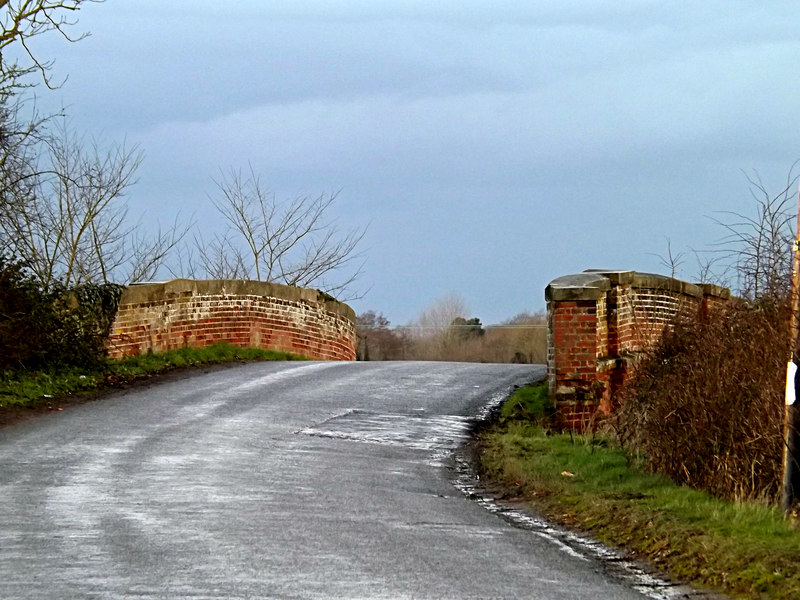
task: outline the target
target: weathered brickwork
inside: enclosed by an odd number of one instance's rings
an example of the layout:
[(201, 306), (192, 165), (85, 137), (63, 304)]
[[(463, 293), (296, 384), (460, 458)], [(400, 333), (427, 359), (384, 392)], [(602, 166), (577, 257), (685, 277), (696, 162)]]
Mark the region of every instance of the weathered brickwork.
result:
[(205, 281), (176, 280), (165, 283), (130, 286), (123, 295), (108, 343), (109, 355), (115, 357), (149, 352), (157, 352), (184, 347), (200, 347), (216, 343), (227, 342), (240, 347), (256, 347), (296, 353), (317, 360), (355, 360), (355, 314), (347, 305), (326, 298), (315, 290), (251, 281)]
[(609, 354), (608, 336), (607, 300), (605, 296), (599, 298), (596, 302), (597, 328), (596, 326), (596, 358), (601, 358)]
[(727, 289), (711, 285), (696, 285), (663, 276), (624, 271), (589, 271), (559, 278), (550, 283), (545, 292), (548, 306), (548, 381), (551, 393), (556, 399), (562, 424), (567, 427), (581, 429), (591, 426), (598, 419), (613, 412), (616, 394), (622, 387), (638, 354), (660, 338), (665, 328), (679, 315), (695, 316), (706, 314), (709, 308), (726, 302), (731, 295)]
[(631, 351), (636, 351), (649, 346), (658, 339), (663, 332), (664, 327), (674, 320), (677, 315), (688, 308), (694, 313), (699, 303), (699, 299), (692, 297), (685, 297), (681, 294), (667, 290), (659, 290), (647, 289), (639, 290), (629, 289), (629, 294), (632, 298), (633, 313), (632, 324), (632, 329), (636, 336), (632, 343)]

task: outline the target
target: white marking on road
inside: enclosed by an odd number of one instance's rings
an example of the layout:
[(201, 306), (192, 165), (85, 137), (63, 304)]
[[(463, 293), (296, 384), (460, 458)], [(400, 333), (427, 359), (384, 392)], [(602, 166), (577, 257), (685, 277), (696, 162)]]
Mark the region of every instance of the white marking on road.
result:
[(322, 363), (313, 363), (284, 370), (257, 378), (246, 382), (229, 389), (229, 393), (241, 392), (260, 387), (280, 381), (297, 377), (302, 375), (306, 375), (312, 372), (327, 369), (338, 365), (336, 362), (324, 362)]
[[(414, 411), (408, 414), (382, 413), (352, 409), (313, 426), (296, 432), (314, 436), (403, 447), (429, 451), (431, 459), (428, 463), (440, 467), (467, 438), (472, 424), (487, 418), (508, 395), (504, 390), (494, 394), (478, 414), (477, 419), (453, 415), (427, 415)], [(557, 547), (567, 555), (582, 562), (600, 561), (612, 565), (618, 576), (628, 581), (638, 591), (653, 600), (671, 600), (696, 596), (692, 591), (651, 575), (638, 565), (625, 559), (616, 551), (588, 537), (575, 534), (513, 506), (496, 500), (481, 487), (466, 457), (455, 455), (458, 477), (452, 482), (462, 493), (486, 509), (514, 525), (528, 530)], [(395, 527), (428, 527), (451, 531), (452, 525), (441, 523), (418, 524), (406, 523)], [(488, 534), (471, 528), (470, 534)], [(702, 592), (697, 592), (697, 597), (702, 596)]]

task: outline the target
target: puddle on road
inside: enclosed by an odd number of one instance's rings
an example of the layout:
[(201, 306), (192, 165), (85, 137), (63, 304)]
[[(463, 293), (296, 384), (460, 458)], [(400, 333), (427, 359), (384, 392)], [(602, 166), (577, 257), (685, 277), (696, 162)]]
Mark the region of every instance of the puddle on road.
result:
[(317, 425), (300, 430), (299, 433), (321, 437), (348, 440), (428, 451), (434, 464), (440, 465), (442, 460), (450, 455), (454, 449), (466, 439), (474, 422), (472, 418), (450, 415), (429, 415), (422, 410), (409, 413), (382, 413), (357, 409), (350, 409), (346, 413), (331, 418)]
[(698, 599), (719, 597), (656, 577), (618, 552), (586, 536), (579, 535), (556, 526), (513, 503), (497, 499), (481, 485), (464, 450), (464, 446), (475, 423), (487, 418), (492, 411), (506, 396), (501, 394), (493, 397), (476, 418), (447, 415), (429, 415), (422, 409), (409, 413), (384, 413), (354, 409), (297, 432), (313, 436), (417, 449), (429, 452), (431, 465), (450, 468), (454, 472), (453, 485), (467, 497), (514, 526), (525, 529), (557, 546), (563, 552), (581, 561), (599, 561), (611, 576), (626, 581), (645, 596), (654, 600)]
[(396, 446), (429, 451), (437, 465), (441, 465), (441, 459), (451, 456), (454, 450), (466, 441), (472, 428), (476, 423), (486, 419), (490, 414), (511, 392), (502, 391), (495, 393), (475, 417), (429, 414), (422, 408), (402, 413), (392, 413), (353, 409), (296, 432), (314, 436)]

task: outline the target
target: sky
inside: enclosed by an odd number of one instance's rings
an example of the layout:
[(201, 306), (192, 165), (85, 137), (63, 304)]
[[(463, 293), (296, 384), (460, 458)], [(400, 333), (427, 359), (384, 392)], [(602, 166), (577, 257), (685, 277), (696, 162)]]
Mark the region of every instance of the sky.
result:
[(74, 45), (54, 35), (38, 37), (32, 47), (43, 58), (54, 58), (53, 78), (66, 80), (57, 91), (35, 88), (39, 110), (65, 108), (75, 128), (102, 141), (139, 145), (144, 154), (136, 185), (128, 192), (129, 210), (148, 226), (171, 224), (176, 217), (193, 220), (203, 232), (220, 225), (209, 198), (221, 171), (251, 167), (278, 198), (339, 192), (332, 214), (341, 228), (368, 227), (361, 247), (365, 261), (358, 287), (365, 295), (348, 303), (358, 312), (381, 311), (394, 326), (410, 322), (439, 298), (456, 293), (484, 324), (498, 323), (521, 312), (544, 309), (544, 288), (553, 278), (593, 268), (663, 272), (667, 245), (684, 260), (676, 275), (694, 281), (698, 269), (694, 251), (705, 252), (726, 235), (715, 219), (726, 220), (725, 212), (755, 213), (745, 173), (758, 173), (769, 190), (780, 191), (800, 153), (797, 128), (800, 93), (800, 17), (789, 2), (602, 0), (513, 1), (321, 0), (313, 1), (110, 0), (84, 5), (72, 31), (92, 34)]

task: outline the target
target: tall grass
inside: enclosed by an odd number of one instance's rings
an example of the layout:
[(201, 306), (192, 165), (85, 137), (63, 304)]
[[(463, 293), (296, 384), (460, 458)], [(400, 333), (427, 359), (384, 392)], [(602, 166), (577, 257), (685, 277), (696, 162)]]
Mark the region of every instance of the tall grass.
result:
[(448, 315), (433, 318), (426, 312), (414, 324), (389, 329), (389, 320), (371, 310), (357, 316), (357, 331), (358, 337), (357, 352), (358, 360), (408, 360), (541, 364), (546, 363), (547, 351), (547, 319), (545, 314), (524, 312), (498, 325), (483, 327), (478, 319), (451, 318), (452, 310), (463, 310), (463, 305), (444, 310)]

